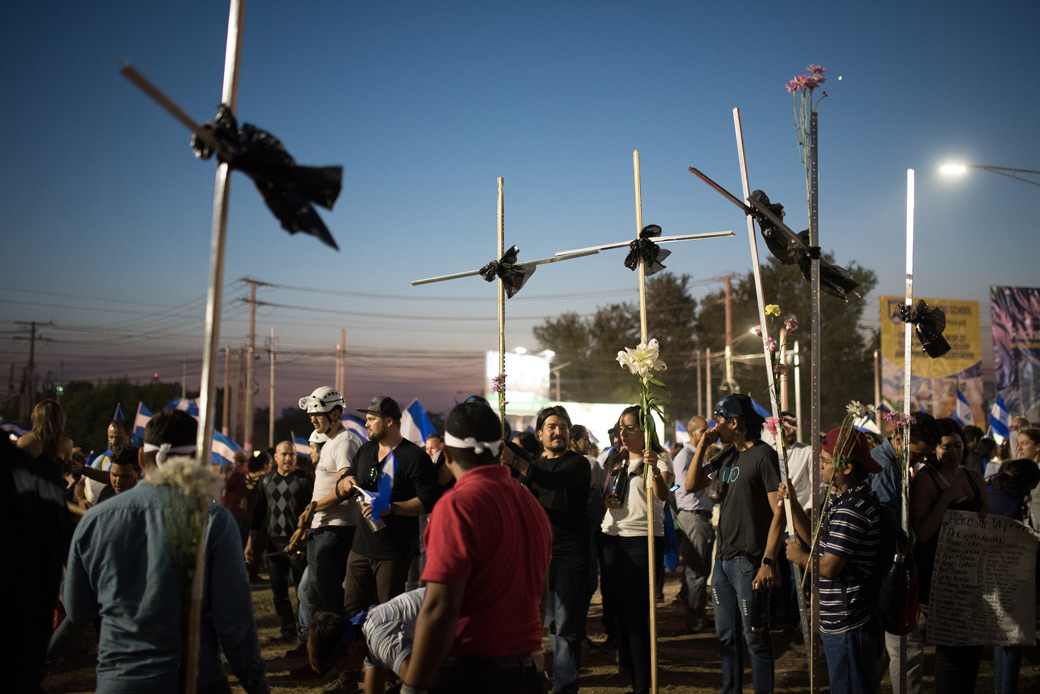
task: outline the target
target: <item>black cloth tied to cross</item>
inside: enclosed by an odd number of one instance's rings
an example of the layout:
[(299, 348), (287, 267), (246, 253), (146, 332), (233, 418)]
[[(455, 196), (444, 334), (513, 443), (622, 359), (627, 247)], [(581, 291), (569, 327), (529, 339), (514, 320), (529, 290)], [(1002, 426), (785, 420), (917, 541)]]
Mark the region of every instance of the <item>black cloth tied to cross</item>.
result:
[(660, 262), (667, 258), (671, 252), (662, 248), (650, 239), (661, 236), (663, 230), (657, 225), (646, 225), (640, 232), (638, 238), (629, 244), (630, 249), (624, 261), (624, 265), (629, 269), (634, 271), (638, 268), (640, 257), (644, 261), (645, 276), (653, 275), (666, 267)]
[[(239, 127), (235, 118), (226, 104), (220, 104), (216, 118), (203, 126), (218, 142), (220, 146), (216, 153), (219, 160), (244, 173), (252, 179), (267, 206), (280, 222), (282, 227), (291, 234), (302, 232), (316, 237), (329, 246), (338, 250), (337, 244), (311, 203), (331, 209), (341, 191), (342, 166), (315, 167), (298, 166), (279, 140), (269, 133), (245, 122)], [(191, 146), (195, 156), (201, 159), (209, 159), (215, 152), (198, 137), (193, 135)]]
[(903, 321), (914, 325), (916, 333), (922, 345), (922, 350), (932, 359), (940, 357), (950, 351), (951, 347), (942, 334), (946, 326), (945, 312), (939, 307), (929, 307), (924, 300), (919, 300), (917, 307), (908, 307), (904, 305), (899, 307), (899, 316)]
[[(796, 234), (794, 239), (790, 237), (762, 212), (752, 207), (753, 215), (758, 222), (768, 249), (782, 265), (797, 265), (806, 281), (811, 279), (811, 259), (820, 258), (820, 270), (821, 290), (846, 302), (849, 294), (859, 286), (848, 271), (821, 258), (821, 251), (819, 247), (809, 246), (809, 229)], [(778, 219), (783, 220), (784, 214), (783, 204), (771, 203), (767, 195), (761, 190), (755, 190), (750, 197), (766, 206)]]
[(521, 290), (529, 277), (535, 273), (536, 265), (523, 266), (516, 263), (519, 250), (517, 246), (513, 244), (499, 260), (492, 260), (479, 270), (479, 274), (488, 282), (493, 282), (497, 277), (501, 279), (508, 298), (512, 298), (515, 294)]

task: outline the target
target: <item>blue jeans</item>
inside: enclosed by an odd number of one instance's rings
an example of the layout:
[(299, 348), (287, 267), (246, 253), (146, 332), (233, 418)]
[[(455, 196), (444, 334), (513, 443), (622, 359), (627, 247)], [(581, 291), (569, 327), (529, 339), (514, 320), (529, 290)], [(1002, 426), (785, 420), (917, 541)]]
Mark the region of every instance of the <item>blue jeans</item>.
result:
[(836, 634), (820, 633), (821, 639), (825, 651), (832, 694), (857, 694), (877, 691), (879, 680), (877, 662), (883, 643), (883, 633), (879, 625), (872, 619), (864, 625), (847, 632)]
[(589, 554), (585, 552), (578, 554), (553, 555), (549, 567), (545, 622), (550, 628), (550, 643), (553, 653), (553, 692), (578, 691), (577, 683), (581, 657), (581, 645), (585, 635), (586, 596), (589, 568)]
[(1023, 656), (1023, 646), (995, 646), (993, 654), (994, 678), (994, 694), (1017, 694), (1019, 674)]
[(766, 694), (773, 691), (774, 681), (774, 664), (772, 644), (768, 626), (768, 600), (760, 600), (760, 608), (766, 612), (761, 621), (768, 627), (762, 632), (756, 633), (751, 630), (752, 586), (758, 567), (743, 555), (727, 560), (716, 559), (712, 587), (716, 632), (721, 646), (722, 694), (740, 694), (742, 690), (743, 660), (743, 646), (746, 642), (751, 661), (752, 683), (756, 694)]
[(326, 526), (310, 531), (307, 541), (307, 562), (312, 583), (312, 590), (309, 596), (312, 612), (326, 611), (342, 615), (344, 604), (344, 591), (343, 584), (346, 572), (347, 559), (351, 546), (355, 530), (355, 526)]

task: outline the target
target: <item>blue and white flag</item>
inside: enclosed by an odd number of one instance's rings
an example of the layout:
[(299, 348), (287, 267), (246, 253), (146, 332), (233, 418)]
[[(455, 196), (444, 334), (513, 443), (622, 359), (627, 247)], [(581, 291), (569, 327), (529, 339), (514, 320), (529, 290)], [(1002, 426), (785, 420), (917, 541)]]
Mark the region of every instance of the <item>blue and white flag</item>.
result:
[(296, 455), (310, 459), (310, 448), (308, 439), (294, 434), (293, 433), (292, 438), (294, 445)]
[(153, 415), (152, 411), (141, 402), (139, 402), (134, 422), (133, 439), (138, 443), (134, 444), (140, 446), (143, 441), (145, 434), (145, 427)]
[(957, 394), (957, 398), (955, 410), (953, 417), (958, 424), (962, 427), (974, 424), (973, 415), (969, 404), (963, 392), (958, 387)]
[(117, 403), (117, 407), (113, 416), (113, 421), (125, 421), (125, 417), (121, 408), (121, 403)]
[(368, 440), (367, 430), (362, 421), (350, 415), (344, 414), (341, 420), (345, 428), (353, 432), (360, 438), (362, 442), (367, 442)]
[(396, 457), (392, 449), (384, 459), (383, 468), (376, 481), (377, 492), (370, 492), (358, 487), (358, 491), (370, 506), (372, 511), (371, 519), (374, 523), (379, 521), (380, 514), (388, 509), (397, 467)]
[(764, 418), (769, 418), (773, 416), (771, 411), (768, 410), (752, 398), (749, 398), (755, 410), (758, 414)]
[(0, 418), (0, 430), (4, 431), (11, 437), (15, 439), (19, 438), (31, 432), (31, 428), (17, 422)]
[(998, 444), (1003, 444), (1010, 436), (1010, 424), (1011, 420), (1001, 395), (998, 395), (996, 401), (991, 408), (989, 418), (989, 426), (992, 437)]
[(195, 400), (185, 399), (186, 398), (175, 397), (165, 405), (162, 409), (175, 409), (184, 411), (195, 418), (199, 418), (200, 415), (198, 406)]
[(242, 446), (225, 436), (219, 431), (214, 431), (211, 449), (211, 461), (213, 465), (234, 464), (234, 453), (238, 451), (242, 450)]
[(436, 432), (419, 401), (416, 399), (402, 412), (401, 433), (403, 437), (421, 446), (425, 444), (426, 437)]
[(690, 438), (688, 432), (682, 422), (676, 421), (675, 427), (676, 437), (676, 442), (680, 444), (690, 443)]
[(853, 427), (860, 431), (870, 432), (878, 435), (882, 434), (873, 418), (865, 416), (861, 416), (856, 418), (853, 422)]

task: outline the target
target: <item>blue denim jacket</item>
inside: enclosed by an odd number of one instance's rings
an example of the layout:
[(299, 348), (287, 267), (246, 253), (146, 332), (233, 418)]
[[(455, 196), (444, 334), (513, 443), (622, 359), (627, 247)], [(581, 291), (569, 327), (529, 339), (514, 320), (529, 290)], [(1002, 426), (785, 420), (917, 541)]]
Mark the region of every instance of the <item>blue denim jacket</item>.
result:
[[(97, 693), (144, 692), (160, 694), (176, 692), (179, 655), (180, 591), (167, 539), (164, 520), (166, 489), (143, 483), (91, 509), (78, 524), (70, 551), (62, 598), (69, 618), (80, 624), (102, 617), (98, 650)], [(205, 592), (203, 598), (198, 683), (199, 689), (226, 677), (220, 654), (221, 647), (246, 692), (267, 692), (266, 667), (259, 650), (249, 584), (244, 565), (237, 526), (229, 510), (219, 506), (210, 507), (207, 539)]]

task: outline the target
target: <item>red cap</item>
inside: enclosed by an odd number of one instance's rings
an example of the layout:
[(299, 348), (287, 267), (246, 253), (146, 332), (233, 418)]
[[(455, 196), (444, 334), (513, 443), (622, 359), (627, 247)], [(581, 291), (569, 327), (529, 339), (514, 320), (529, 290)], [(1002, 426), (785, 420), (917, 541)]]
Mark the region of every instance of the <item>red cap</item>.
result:
[(840, 427), (833, 429), (827, 433), (823, 444), (822, 450), (833, 456), (840, 443), (839, 456), (855, 461), (870, 473), (876, 473), (882, 470), (881, 465), (870, 455), (871, 447), (865, 435), (858, 430)]

